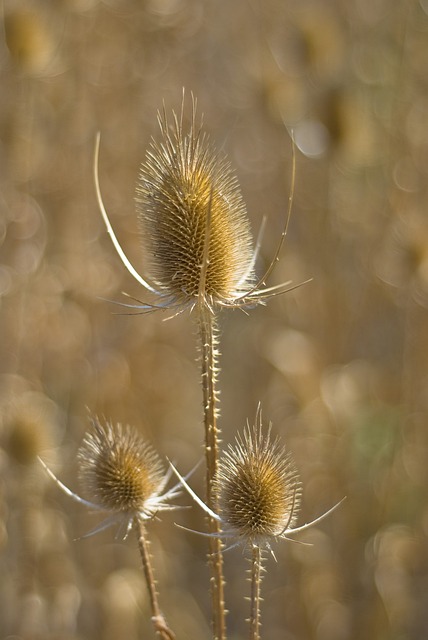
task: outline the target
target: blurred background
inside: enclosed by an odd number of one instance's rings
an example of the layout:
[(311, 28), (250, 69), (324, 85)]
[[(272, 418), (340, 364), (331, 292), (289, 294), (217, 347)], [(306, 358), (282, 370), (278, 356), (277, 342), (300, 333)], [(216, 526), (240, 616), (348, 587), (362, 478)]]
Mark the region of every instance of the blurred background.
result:
[[(118, 259), (97, 209), (92, 174), (95, 133), (101, 131), (100, 178), (104, 199), (118, 237), (137, 270), (145, 272), (134, 206), (135, 180), (151, 136), (158, 136), (157, 108), (180, 109), (183, 89), (195, 95), (211, 140), (228, 155), (240, 182), (255, 237), (265, 214), (268, 221), (258, 268), (261, 273), (275, 251), (287, 206), (292, 170), (291, 129), (295, 137), (297, 178), (291, 223), (282, 256), (270, 283), (313, 281), (248, 313), (221, 312), (221, 423), (224, 445), (254, 417), (259, 400), (265, 417), (293, 455), (303, 483), (302, 524), (316, 517), (346, 495), (348, 500), (329, 518), (298, 537), (312, 547), (283, 542), (274, 548), (278, 563), (269, 556), (263, 586), (263, 635), (268, 640), (421, 640), (428, 630), (428, 214), (428, 0), (333, 0), (325, 4), (311, 0), (103, 0), (3, 0), (1, 16), (0, 181), (0, 282), (1, 304), (0, 381), (0, 634), (10, 640), (134, 640), (154, 637), (135, 538), (117, 540), (113, 529), (82, 539), (101, 519), (63, 495), (36, 461), (39, 454), (68, 486), (78, 492), (76, 453), (88, 426), (88, 410), (118, 422), (131, 423), (185, 473), (202, 457), (203, 427), (196, 324), (188, 312), (168, 321), (163, 313), (132, 317), (110, 301), (126, 301), (121, 292), (147, 300)], [(176, 528), (174, 521), (200, 530), (204, 517), (196, 508), (163, 516), (149, 525), (161, 605), (178, 639), (211, 639), (205, 540)], [(226, 553), (229, 640), (247, 637), (248, 559), (237, 547)], [(203, 468), (192, 477), (193, 488), (203, 495)]]

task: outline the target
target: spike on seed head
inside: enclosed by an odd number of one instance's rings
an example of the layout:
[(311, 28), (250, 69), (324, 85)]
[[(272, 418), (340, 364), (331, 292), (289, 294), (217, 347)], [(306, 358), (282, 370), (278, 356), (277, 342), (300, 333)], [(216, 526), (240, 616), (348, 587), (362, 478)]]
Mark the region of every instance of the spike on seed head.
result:
[(151, 257), (152, 277), (160, 291), (180, 305), (191, 303), (202, 293), (206, 302), (228, 303), (249, 290), (254, 283), (252, 241), (245, 205), (236, 179), (226, 158), (216, 153), (195, 118), (196, 101), (193, 101), (192, 119), (187, 133), (183, 129), (183, 106), (180, 119), (174, 112), (171, 127), (164, 110), (158, 117), (162, 137), (159, 142), (153, 140), (139, 175), (136, 202), (146, 255)]
[(80, 465), (79, 476), (85, 490), (94, 502), (107, 510), (132, 513), (147, 513), (150, 501), (161, 493), (164, 486), (165, 473), (160, 458), (153, 448), (128, 426), (117, 425), (107, 422), (104, 427), (97, 418), (92, 418), (92, 426), (78, 452), (78, 458)]
[(231, 532), (251, 546), (269, 546), (269, 539), (277, 537), (292, 529), (298, 516), (301, 494), (301, 487), (295, 467), (291, 457), (277, 439), (271, 440), (270, 427), (266, 435), (262, 434), (261, 416), (258, 422), (253, 428), (248, 425), (243, 434), (237, 437), (235, 446), (230, 445), (220, 461), (215, 483), (215, 488), (219, 501), (222, 523), (229, 536)]

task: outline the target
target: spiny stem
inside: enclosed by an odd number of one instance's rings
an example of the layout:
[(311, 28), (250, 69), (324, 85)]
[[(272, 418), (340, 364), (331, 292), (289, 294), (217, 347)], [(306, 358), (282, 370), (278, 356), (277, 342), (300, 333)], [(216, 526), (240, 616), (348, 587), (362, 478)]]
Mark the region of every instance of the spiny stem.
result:
[(262, 563), (262, 552), (259, 545), (252, 546), (251, 571), (251, 595), (250, 618), (250, 640), (260, 640), (260, 621), (261, 585)]
[[(216, 388), (216, 376), (218, 351), (216, 347), (216, 322), (213, 314), (207, 305), (199, 304), (199, 319), (202, 361), (202, 379), (205, 433), (206, 469), (206, 489), (207, 497), (206, 502), (209, 508), (217, 513), (218, 509), (217, 501), (213, 489), (213, 482), (218, 462), (218, 439), (217, 414), (218, 396)], [(226, 640), (224, 590), (222, 544), (219, 535), (209, 537), (209, 563), (211, 571), (211, 592), (214, 636), (215, 640)], [(220, 522), (212, 518), (208, 520), (209, 533), (220, 534)]]
[(152, 620), (156, 633), (164, 640), (175, 640), (176, 636), (168, 626), (162, 613), (159, 606), (155, 580), (151, 563), (151, 559), (149, 549), (149, 545), (144, 524), (138, 517), (134, 517), (133, 523), (137, 536), (139, 549), (146, 581), (149, 593), (149, 597), (152, 615)]

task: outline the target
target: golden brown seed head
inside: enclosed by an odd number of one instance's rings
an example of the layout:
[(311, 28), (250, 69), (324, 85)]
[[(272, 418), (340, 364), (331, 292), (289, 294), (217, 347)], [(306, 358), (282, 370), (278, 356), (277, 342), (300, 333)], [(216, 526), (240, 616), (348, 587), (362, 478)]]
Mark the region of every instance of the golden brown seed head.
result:
[(158, 495), (162, 489), (165, 475), (161, 461), (154, 449), (128, 426), (114, 425), (108, 422), (103, 426), (97, 418), (92, 418), (92, 430), (87, 434), (78, 454), (80, 465), (80, 478), (86, 492), (94, 502), (108, 510), (139, 513), (147, 511), (148, 501)]
[[(250, 287), (253, 281), (252, 258), (252, 240), (244, 202), (236, 179), (226, 159), (215, 153), (206, 136), (195, 122), (195, 109), (188, 132), (183, 132), (181, 120), (173, 113), (174, 122), (170, 128), (165, 112), (158, 117), (162, 136), (159, 142), (153, 140), (140, 172), (136, 199), (145, 252), (151, 263), (151, 275), (159, 288), (179, 304), (190, 304), (201, 292), (209, 302), (233, 300)], [(206, 268), (202, 289), (200, 285), (204, 263)]]
[(270, 429), (265, 437), (261, 430), (261, 423), (252, 428), (248, 426), (243, 435), (237, 437), (235, 446), (229, 446), (220, 462), (215, 484), (215, 490), (218, 496), (224, 531), (233, 533), (250, 545), (262, 545), (268, 542), (269, 538), (280, 536), (286, 529), (292, 528), (298, 515), (301, 493), (301, 486), (291, 457), (280, 444), (278, 440), (270, 441)]

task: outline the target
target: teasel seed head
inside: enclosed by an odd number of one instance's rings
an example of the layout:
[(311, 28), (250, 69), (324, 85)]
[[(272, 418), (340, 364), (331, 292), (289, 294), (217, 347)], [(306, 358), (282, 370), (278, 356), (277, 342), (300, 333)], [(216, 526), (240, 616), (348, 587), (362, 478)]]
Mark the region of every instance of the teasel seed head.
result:
[(161, 492), (164, 486), (165, 472), (160, 458), (154, 449), (129, 426), (107, 422), (103, 426), (98, 418), (91, 418), (91, 428), (78, 452), (79, 476), (85, 492), (94, 502), (110, 511), (136, 513), (140, 512), (149, 513), (151, 504)]
[(247, 425), (242, 435), (238, 435), (234, 446), (230, 445), (221, 458), (215, 482), (215, 490), (218, 497), (222, 526), (228, 537), (235, 536), (249, 546), (270, 547), (269, 541), (292, 531), (299, 512), (301, 495), (301, 485), (291, 456), (280, 443), (279, 439), (271, 439), (271, 424), (264, 435), (262, 429), (261, 415), (259, 411), (255, 426)]
[(94, 158), (94, 182), (99, 209), (114, 246), (124, 266), (146, 292), (157, 297), (154, 302), (135, 300), (137, 304), (121, 304), (137, 313), (147, 313), (158, 309), (175, 311), (174, 316), (186, 308), (203, 307), (212, 312), (219, 307), (242, 308), (263, 304), (272, 297), (288, 292), (302, 284), (291, 286), (291, 280), (269, 287), (266, 283), (278, 261), (287, 233), (292, 207), (295, 178), (295, 156), (293, 144), (293, 156), (291, 190), (276, 251), (262, 275), (255, 277), (255, 266), (260, 249), (266, 218), (262, 219), (260, 230), (254, 250), (245, 206), (236, 177), (224, 155), (217, 153), (202, 129), (202, 122), (196, 123), (196, 100), (192, 97), (192, 114), (187, 132), (183, 127), (185, 94), (183, 100), (180, 114), (172, 113), (172, 122), (168, 121), (165, 108), (158, 114), (161, 136), (159, 141), (153, 140), (141, 167), (136, 192), (136, 203), (144, 251), (151, 277), (142, 276), (128, 258), (115, 233), (102, 198), (98, 172), (100, 133), (96, 138)]
[(295, 535), (316, 525), (326, 518), (342, 504), (344, 498), (316, 518), (304, 524), (295, 526), (299, 514), (302, 491), (302, 486), (291, 455), (280, 442), (279, 438), (271, 439), (271, 423), (264, 434), (260, 404), (254, 425), (248, 423), (242, 434), (237, 435), (235, 445), (229, 445), (219, 460), (213, 484), (213, 490), (219, 511), (215, 512), (195, 493), (186, 480), (170, 462), (171, 469), (187, 492), (202, 510), (221, 525), (221, 531), (215, 534), (192, 531), (198, 534), (218, 537), (232, 541), (232, 547), (239, 543), (251, 548), (267, 549), (274, 555), (271, 546), (271, 541), (282, 539), (293, 541)]
[(196, 119), (196, 101), (193, 100), (192, 118), (187, 133), (183, 128), (183, 107), (180, 118), (173, 112), (173, 123), (169, 123), (165, 109), (158, 116), (161, 133), (161, 141), (152, 141), (139, 175), (136, 201), (145, 252), (151, 263), (151, 276), (160, 292), (179, 305), (193, 304), (202, 293), (206, 304), (230, 303), (254, 285), (252, 239), (245, 206), (237, 180), (226, 158), (216, 152)]
[(131, 427), (106, 421), (102, 423), (97, 417), (90, 417), (91, 427), (78, 451), (79, 475), (83, 488), (88, 498), (81, 497), (62, 483), (40, 458), (38, 459), (49, 475), (63, 492), (78, 503), (94, 510), (108, 512), (109, 516), (88, 535), (95, 533), (115, 524), (119, 524), (125, 538), (136, 518), (140, 522), (153, 518), (159, 512), (181, 508), (171, 502), (182, 493), (178, 484), (165, 491), (165, 488), (171, 477), (172, 470), (165, 471), (161, 459), (153, 448)]

